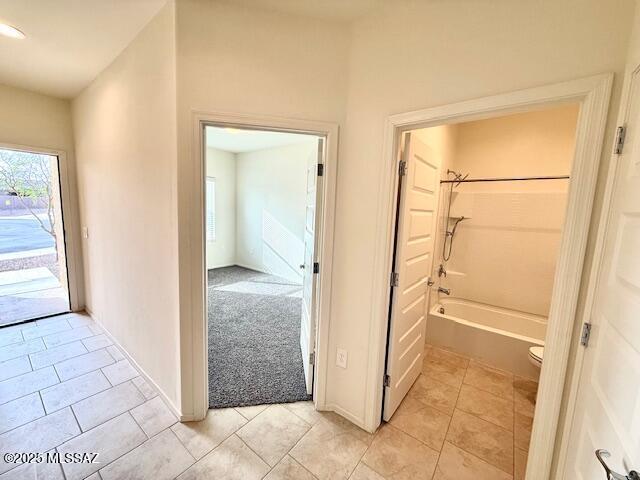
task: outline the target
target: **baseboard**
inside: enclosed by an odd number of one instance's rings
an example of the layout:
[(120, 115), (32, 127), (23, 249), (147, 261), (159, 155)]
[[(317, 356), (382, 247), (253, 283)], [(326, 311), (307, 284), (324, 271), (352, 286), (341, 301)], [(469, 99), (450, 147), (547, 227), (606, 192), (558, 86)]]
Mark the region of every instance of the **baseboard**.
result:
[(332, 411), (336, 413), (345, 418), (360, 428), (370, 433), (374, 433), (367, 428), (363, 419), (343, 408), (334, 404), (326, 404), (323, 410), (326, 409), (326, 411)]
[(104, 333), (121, 352), (124, 356), (136, 369), (147, 383), (149, 383), (156, 391), (164, 402), (180, 421), (190, 421), (182, 419), (188, 417), (182, 414), (179, 410), (156, 383), (115, 338), (108, 330), (90, 310), (85, 308), (85, 310), (94, 321), (100, 326)]
[(217, 265), (211, 267), (207, 266), (207, 271), (210, 270), (212, 270), (220, 268), (224, 268), (234, 266), (237, 264), (232, 262), (233, 263), (228, 263)]
[(240, 267), (261, 273), (265, 273), (263, 274), (278, 276), (287, 280), (291, 282), (300, 282), (301, 285), (303, 280), (302, 277), (295, 279), (278, 274), (261, 268), (239, 263), (233, 265)]
[(201, 421), (202, 419), (198, 417), (197, 419), (195, 415), (189, 414), (191, 415), (177, 415), (179, 419), (180, 422), (186, 422)]
[(264, 270), (255, 266), (251, 266), (246, 264), (239, 263), (235, 263), (234, 266), (236, 266), (251, 270), (262, 273), (268, 274), (272, 274), (271, 272)]

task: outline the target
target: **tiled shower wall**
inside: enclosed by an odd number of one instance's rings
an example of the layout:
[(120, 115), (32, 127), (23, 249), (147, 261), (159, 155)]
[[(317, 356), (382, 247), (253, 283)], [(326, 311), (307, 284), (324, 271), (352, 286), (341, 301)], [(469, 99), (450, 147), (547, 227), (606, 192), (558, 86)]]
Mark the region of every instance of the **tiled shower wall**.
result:
[[(441, 279), (440, 285), (450, 289), (453, 297), (544, 316), (548, 314), (569, 185), (569, 179), (464, 183), (453, 188), (451, 217), (465, 216), (456, 231), (451, 258), (446, 264), (447, 277)], [(492, 178), (508, 178), (569, 175), (572, 166), (578, 105), (564, 105), (559, 107), (452, 125), (429, 128), (417, 132), (419, 138), (441, 158), (442, 179), (451, 179), (446, 170), (451, 168), (471, 179)], [(444, 183), (440, 190), (440, 207), (433, 277), (437, 277), (437, 268), (442, 261), (443, 221), (451, 185)], [(431, 303), (437, 298), (432, 294)]]
[(451, 217), (466, 217), (459, 225), (454, 238), (453, 253), (447, 265), (448, 275), (444, 283), (460, 298), (500, 307), (544, 316), (548, 314), (566, 204), (568, 180), (558, 181), (531, 181), (539, 184), (536, 192), (528, 186), (513, 186), (512, 191), (497, 190), (485, 185), (463, 184), (459, 186), (452, 202)]

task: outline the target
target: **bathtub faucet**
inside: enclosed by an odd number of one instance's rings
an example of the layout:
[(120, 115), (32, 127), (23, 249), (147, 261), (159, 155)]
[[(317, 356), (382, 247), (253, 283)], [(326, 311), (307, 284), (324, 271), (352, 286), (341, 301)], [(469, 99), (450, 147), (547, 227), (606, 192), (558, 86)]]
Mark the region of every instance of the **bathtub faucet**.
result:
[(445, 288), (441, 287), (439, 287), (437, 291), (446, 295), (450, 295), (450, 289)]

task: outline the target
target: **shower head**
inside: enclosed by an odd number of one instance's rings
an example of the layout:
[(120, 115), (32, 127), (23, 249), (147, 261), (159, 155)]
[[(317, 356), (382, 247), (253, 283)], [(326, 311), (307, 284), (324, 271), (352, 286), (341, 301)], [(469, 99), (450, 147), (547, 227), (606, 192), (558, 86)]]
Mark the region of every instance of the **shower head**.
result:
[(461, 177), (459, 176), (456, 177), (456, 180), (458, 180), (455, 186), (459, 186), (461, 182), (465, 180), (469, 175), (468, 173)]
[(452, 182), (458, 182), (454, 184), (457, 187), (461, 182), (467, 178), (469, 174), (468, 173), (463, 175), (463, 174), (454, 170), (448, 169), (447, 171), (447, 175), (453, 175), (454, 178), (453, 178)]

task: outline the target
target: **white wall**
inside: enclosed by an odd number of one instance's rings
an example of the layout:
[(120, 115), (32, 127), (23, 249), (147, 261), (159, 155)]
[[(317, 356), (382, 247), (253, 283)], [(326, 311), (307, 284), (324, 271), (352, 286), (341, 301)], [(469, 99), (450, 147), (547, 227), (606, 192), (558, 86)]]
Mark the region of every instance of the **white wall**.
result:
[[(575, 143), (575, 131), (579, 109), (578, 105), (571, 104), (564, 106), (458, 124), (456, 144), (455, 169), (469, 174), (469, 178), (497, 177), (502, 178), (545, 175), (550, 176), (570, 175)], [(510, 183), (494, 184), (491, 188), (509, 189), (516, 188), (520, 189), (529, 184)]]
[(105, 69), (73, 102), (73, 121), (76, 141), (82, 225), (88, 228), (89, 238), (83, 242), (87, 290), (87, 309), (109, 331), (159, 387), (176, 409), (180, 410), (179, 379), (179, 342), (176, 198), (176, 90), (174, 4), (169, 2), (112, 64)]
[[(245, 6), (206, 0), (181, 0), (177, 5), (178, 159), (178, 181), (180, 289), (182, 356), (182, 395), (192, 400), (193, 381), (203, 375), (198, 366), (192, 368), (192, 339), (200, 334), (191, 329), (190, 319), (201, 317), (204, 292), (196, 288), (200, 280), (198, 256), (203, 250), (197, 217), (201, 200), (194, 192), (193, 186), (199, 177), (191, 146), (193, 135), (193, 111), (208, 112), (229, 112), (324, 121), (343, 124), (345, 115), (349, 49), (349, 26), (344, 24), (263, 11)], [(189, 407), (185, 407), (184, 412), (190, 414)]]
[(302, 277), (299, 265), (304, 262), (304, 239), (307, 165), (309, 157), (316, 154), (317, 142), (316, 137), (310, 137), (309, 142), (293, 145), (237, 154), (237, 202), (236, 261), (238, 265), (273, 274), (301, 283)]
[(65, 151), (72, 160), (74, 151), (71, 115), (71, 106), (68, 100), (60, 99), (0, 84), (0, 143), (16, 144), (27, 146), (48, 148)]
[[(607, 72), (622, 73), (634, 4), (632, 0), (613, 2), (586, 0), (515, 2), (508, 0), (497, 0), (489, 2), (450, 1), (446, 2), (387, 2), (377, 11), (357, 21), (354, 25), (350, 60), (347, 123), (342, 129), (335, 242), (334, 278), (330, 333), (331, 352), (340, 347), (350, 352), (347, 370), (330, 365), (327, 394), (329, 403), (337, 405), (353, 419), (369, 426), (379, 419), (365, 417), (367, 401), (378, 388), (380, 379), (365, 375), (377, 363), (381, 345), (370, 345), (369, 334), (384, 318), (372, 318), (372, 304), (380, 299), (373, 296), (373, 277), (378, 218), (375, 206), (379, 192), (384, 122), (388, 115)], [(596, 217), (599, 209), (603, 176), (608, 162), (615, 115), (610, 115), (596, 204)], [(616, 109), (621, 84), (618, 76), (615, 81), (612, 110)]]
[(236, 161), (235, 154), (210, 147), (206, 148), (206, 175), (216, 179), (215, 209), (216, 225), (216, 239), (212, 242), (207, 242), (206, 248), (207, 268), (212, 269), (236, 264)]

